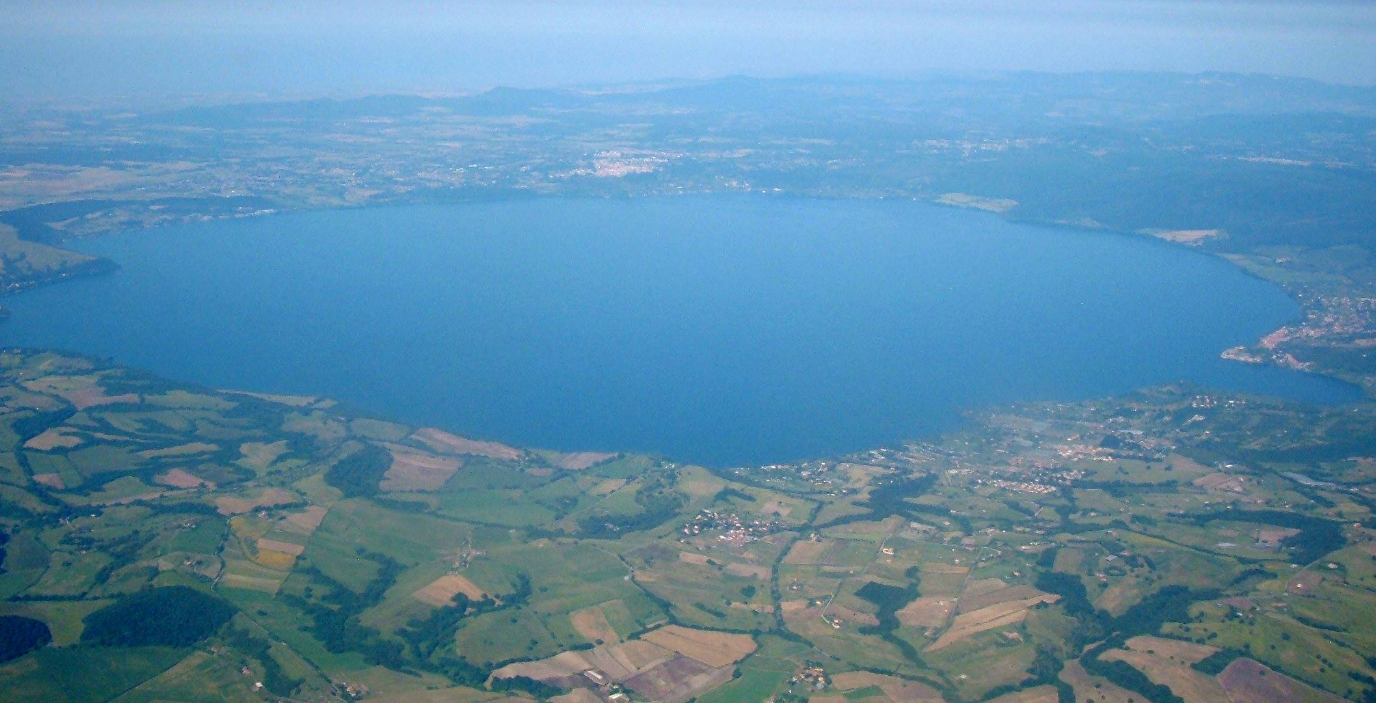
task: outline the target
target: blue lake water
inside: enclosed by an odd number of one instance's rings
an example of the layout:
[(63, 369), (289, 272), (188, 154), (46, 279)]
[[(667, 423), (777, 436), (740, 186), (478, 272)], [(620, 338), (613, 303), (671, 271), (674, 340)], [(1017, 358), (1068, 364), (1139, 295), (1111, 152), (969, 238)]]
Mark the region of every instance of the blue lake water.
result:
[(6, 345), (59, 348), (101, 356), (171, 377), (215, 387), (331, 396), (396, 419), (532, 447), (658, 452), (679, 460), (725, 465), (792, 460), (862, 449), (952, 428), (961, 409), (1017, 400), (1086, 398), (1177, 380), (1319, 402), (1351, 400), (1354, 388), (1315, 376), (1222, 361), (1220, 350), (1256, 339), (1299, 314), (1284, 293), (1219, 259), (1150, 240), (1013, 224), (986, 214), (909, 202), (815, 201), (741, 197), (688, 197), (623, 200), (560, 199), (316, 212), (131, 232), (84, 241), (79, 247), (122, 264), (115, 274), (45, 287), (7, 299), (14, 315), (0, 330)]

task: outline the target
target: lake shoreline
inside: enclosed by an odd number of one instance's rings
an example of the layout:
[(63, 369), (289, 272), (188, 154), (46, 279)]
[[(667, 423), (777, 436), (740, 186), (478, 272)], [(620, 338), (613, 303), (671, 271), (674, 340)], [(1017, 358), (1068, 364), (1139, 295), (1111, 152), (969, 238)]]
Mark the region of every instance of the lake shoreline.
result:
[[(1040, 224), (1034, 228), (1055, 231), (1065, 231), (1088, 235), (1115, 234), (1114, 239), (1128, 240), (1139, 242), (1144, 239), (1149, 239), (1154, 242), (1152, 248), (1159, 247), (1164, 251), (1188, 252), (1192, 255), (1197, 254), (1210, 254), (1207, 259), (1216, 261), (1222, 258), (1227, 264), (1229, 269), (1243, 272), (1247, 278), (1263, 282), (1269, 287), (1285, 293), (1288, 300), (1295, 302), (1293, 297), (1277, 285), (1238, 266), (1215, 252), (1205, 251), (1166, 242), (1138, 234), (1123, 235), (1127, 233), (1071, 227), (1060, 225), (1051, 226)], [(793, 198), (785, 196), (784, 200), (810, 201), (823, 205), (838, 205), (843, 207), (853, 204), (865, 206), (884, 203), (907, 202), (914, 202), (927, 207), (956, 210), (967, 210), (958, 207), (904, 199), (864, 199), (860, 200), (840, 198)], [(419, 206), (401, 205), (389, 205), (354, 208), (274, 213), (274, 217), (262, 216), (274, 224), (281, 222), (283, 217), (299, 217), (305, 215), (324, 213), (350, 213), (373, 212), (411, 208)], [(490, 205), (494, 203), (535, 202), (548, 202), (568, 199), (559, 197), (547, 198), (537, 196), (533, 197), (479, 200), (471, 205)], [(661, 200), (674, 201), (683, 199), (674, 197), (652, 198), (629, 196), (622, 198), (577, 198), (576, 200), (598, 203), (605, 202), (625, 202)], [(765, 198), (761, 199), (756, 196), (704, 196), (695, 194), (686, 197), (709, 198), (723, 197), (730, 202), (743, 201), (752, 202), (760, 200), (777, 204), (778, 198)], [(988, 406), (988, 404), (974, 404), (959, 407), (954, 410), (952, 419), (956, 419), (969, 413)], [(487, 436), (497, 436), (470, 427), (450, 426), (446, 428), (470, 435), (482, 437)], [(412, 423), (422, 421), (415, 417), (400, 416), (384, 407), (372, 408), (384, 416), (395, 417)], [(120, 234), (141, 237), (149, 233), (155, 233), (166, 228), (152, 228), (141, 230), (126, 230)], [(651, 447), (604, 446), (600, 449), (642, 451), (657, 451)], [(537, 442), (527, 441), (523, 438), (499, 437), (503, 440), (528, 446), (544, 446)], [(287, 392), (293, 390), (274, 386), (264, 387), (254, 384), (251, 388), (267, 392)], [(1352, 388), (1356, 386), (1329, 376), (1318, 374), (1312, 374), (1320, 378), (1341, 383)], [(1009, 224), (1018, 224), (1001, 214), (996, 218), (988, 219)], [(923, 432), (920, 436), (949, 431), (951, 427), (933, 428), (931, 432)], [(557, 446), (562, 449), (582, 449), (588, 447), (583, 444)], [(334, 397), (327, 389), (311, 389), (311, 392)], [(92, 239), (82, 238), (83, 243), (106, 239), (103, 235)], [(1020, 398), (1015, 402), (1025, 402), (1039, 399), (1034, 397)], [(168, 375), (165, 369), (149, 369), (157, 374)], [(261, 218), (238, 218), (238, 221), (257, 220)], [(453, 206), (432, 206), (437, 208), (463, 207), (464, 205)], [(130, 364), (132, 360), (121, 358), (120, 363)], [(1161, 383), (1169, 383), (1178, 379), (1163, 379)], [(834, 451), (824, 451), (820, 455), (831, 455)], [(1087, 238), (1092, 241), (1097, 241), (1099, 236)], [(1003, 404), (1002, 401), (995, 401), (994, 406)], [(201, 380), (192, 378), (191, 380), (204, 384)], [(893, 440), (897, 441), (900, 437), (894, 435)], [(12, 326), (15, 322), (10, 322), (8, 326)], [(1289, 322), (1281, 322), (1282, 326)], [(222, 223), (217, 221), (214, 225)]]

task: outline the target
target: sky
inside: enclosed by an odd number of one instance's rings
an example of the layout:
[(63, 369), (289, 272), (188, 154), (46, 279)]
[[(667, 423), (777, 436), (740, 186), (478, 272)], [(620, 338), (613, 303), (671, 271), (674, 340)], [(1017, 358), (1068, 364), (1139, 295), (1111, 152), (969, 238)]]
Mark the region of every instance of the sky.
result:
[(0, 0), (0, 91), (10, 96), (54, 99), (128, 95), (347, 95), (384, 92), (458, 93), (499, 85), (538, 87), (618, 83), (734, 75), (773, 76), (840, 73), (897, 78), (935, 73), (1023, 70), (1062, 72), (1109, 70), (1230, 71), (1308, 77), (1336, 83), (1376, 85), (1376, 3), (1365, 0), (615, 0), (543, 0), (366, 3), (355, 0), (289, 2), (30, 0)]

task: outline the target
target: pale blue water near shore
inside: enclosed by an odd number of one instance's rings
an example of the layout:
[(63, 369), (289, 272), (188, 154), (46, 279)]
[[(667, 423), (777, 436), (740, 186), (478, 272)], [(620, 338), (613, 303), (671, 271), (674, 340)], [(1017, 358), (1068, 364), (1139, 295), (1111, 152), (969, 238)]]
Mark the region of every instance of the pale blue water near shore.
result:
[(954, 427), (961, 409), (1019, 400), (1095, 397), (1177, 380), (1323, 403), (1355, 399), (1351, 386), (1315, 376), (1222, 361), (1219, 351), (1257, 338), (1299, 314), (1283, 292), (1217, 258), (1144, 239), (1012, 224), (990, 215), (908, 202), (816, 201), (738, 197), (688, 197), (621, 200), (557, 199), (316, 212), (199, 224), (94, 238), (78, 246), (122, 265), (118, 273), (38, 289), (7, 299), (14, 316), (0, 328), (3, 344), (57, 348), (97, 355), (178, 379), (215, 387), (332, 396), (389, 417), (522, 445), (569, 449), (651, 451), (680, 460), (726, 465), (792, 460), (869, 448)]

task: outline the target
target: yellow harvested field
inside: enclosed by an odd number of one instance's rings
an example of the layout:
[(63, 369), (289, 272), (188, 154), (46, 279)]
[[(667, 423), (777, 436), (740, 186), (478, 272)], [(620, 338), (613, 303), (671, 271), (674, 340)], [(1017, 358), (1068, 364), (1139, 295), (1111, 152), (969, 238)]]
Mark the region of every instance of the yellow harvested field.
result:
[(462, 465), (462, 460), (450, 457), (444, 457), (393, 444), (386, 445), (392, 457), (392, 462), (380, 485), (383, 490), (392, 491), (432, 491), (441, 488)]
[(1214, 472), (1192, 480), (1193, 485), (1209, 490), (1224, 490), (1238, 492), (1244, 490), (1244, 484), (1241, 477), (1219, 472)]
[(80, 445), (84, 441), (78, 436), (68, 434), (66, 428), (50, 428), (24, 443), (23, 447), (40, 451), (49, 451), (59, 448), (72, 448)]
[(524, 676), (541, 680), (549, 680), (578, 675), (590, 669), (599, 670), (613, 681), (622, 682), (667, 662), (676, 656), (673, 651), (642, 640), (599, 646), (584, 650), (563, 652), (542, 660), (512, 663), (495, 671), (494, 676), (501, 678)]
[(769, 566), (738, 563), (730, 563), (724, 569), (729, 573), (740, 576), (748, 577), (752, 577), (763, 580), (767, 580), (771, 574), (771, 570)]
[(220, 580), (220, 584), (226, 587), (257, 591), (275, 595), (280, 587), (280, 582), (268, 579), (245, 576), (234, 574), (226, 574)]
[(105, 388), (94, 383), (96, 376), (65, 377), (58, 376), (41, 378), (21, 384), (27, 389), (42, 393), (51, 393), (59, 396), (70, 402), (80, 411), (91, 407), (119, 403), (137, 403), (141, 400), (135, 393), (112, 396), (105, 395)]
[(550, 699), (551, 703), (604, 703), (603, 699), (587, 688), (574, 688), (568, 693), (557, 696)]
[(623, 487), (626, 483), (626, 479), (607, 479), (593, 487), (589, 492), (593, 495), (604, 495), (609, 494)]
[(1085, 671), (1078, 660), (1066, 661), (1060, 676), (1062, 680), (1071, 685), (1074, 690), (1076, 700), (1088, 703), (1140, 703), (1141, 695), (1130, 692), (1100, 677), (1092, 676)]
[(318, 528), (328, 511), (326, 507), (313, 505), (299, 512), (289, 514), (282, 523), (282, 527), (289, 531), (309, 536)]
[(832, 604), (827, 610), (827, 614), (834, 618), (838, 618), (845, 623), (866, 626), (875, 626), (879, 623), (878, 619), (874, 615), (852, 609), (848, 607), (836, 604)]
[(814, 564), (819, 563), (833, 542), (829, 540), (814, 541), (804, 540), (796, 543), (783, 560), (787, 564)]
[(1284, 540), (1300, 534), (1300, 530), (1292, 528), (1265, 528), (1257, 531), (1258, 541), (1265, 543), (1278, 544)]
[(225, 391), (227, 392), (234, 393), (293, 407), (303, 407), (308, 406), (314, 403), (318, 400), (316, 397), (258, 393), (243, 391)]
[(1184, 244), (1192, 246), (1198, 246), (1204, 241), (1220, 235), (1220, 230), (1216, 229), (1161, 230), (1147, 229), (1140, 232), (1171, 242)]
[(689, 477), (680, 480), (677, 487), (683, 492), (694, 498), (702, 498), (716, 494), (724, 484), (721, 480), (706, 474), (706, 470), (693, 466), (684, 466), (685, 471), (692, 472)]
[[(945, 703), (939, 692), (930, 686), (892, 676), (862, 671), (838, 673), (832, 679), (832, 686), (836, 691), (849, 692), (876, 686), (883, 691), (884, 696), (894, 703)], [(843, 701), (850, 700), (844, 696), (837, 696)], [(814, 702), (820, 700), (815, 697), (810, 700)], [(861, 700), (872, 700), (868, 697)]]
[(575, 452), (561, 455), (552, 462), (556, 466), (569, 470), (582, 470), (616, 457), (617, 455), (613, 453), (585, 452)]
[(248, 466), (257, 470), (264, 470), (289, 450), (287, 440), (281, 440), (272, 443), (248, 442), (241, 444), (239, 450), (243, 457), (241, 461)]
[(254, 562), (264, 567), (277, 571), (289, 571), (295, 563), (296, 557), (292, 554), (271, 550), (260, 549), (257, 554), (252, 558)]
[(951, 628), (928, 647), (926, 651), (935, 651), (983, 631), (1009, 626), (1020, 622), (1025, 619), (1029, 608), (1043, 602), (1054, 602), (1060, 598), (1054, 595), (1043, 595), (1027, 599), (1007, 602), (983, 608), (956, 616)]
[(649, 667), (668, 657), (671, 653), (667, 649), (645, 641), (638, 640), (611, 648), (611, 651), (615, 653), (618, 659), (622, 659), (637, 670)]
[(920, 570), (938, 574), (964, 574), (969, 572), (969, 567), (942, 563), (937, 563), (923, 564)]
[(1018, 201), (1013, 199), (984, 197), (960, 192), (944, 193), (938, 197), (937, 202), (944, 205), (976, 209), (998, 213), (1005, 213), (1018, 205)]
[(232, 515), (250, 512), (259, 507), (267, 507), (294, 502), (297, 498), (295, 495), (284, 490), (275, 488), (265, 489), (257, 498), (240, 498), (224, 497), (218, 498), (215, 502), (220, 513), (224, 515)]
[(1273, 703), (1277, 702), (1328, 703), (1340, 703), (1343, 699), (1321, 690), (1313, 688), (1300, 681), (1248, 658), (1240, 658), (1233, 661), (1217, 678), (1226, 692), (1231, 703)]
[[(1111, 650), (1100, 655), (1103, 661), (1123, 661), (1137, 669), (1154, 682), (1168, 687), (1178, 696), (1192, 703), (1228, 703), (1228, 695), (1217, 679), (1193, 669), (1188, 665), (1193, 661), (1172, 658), (1171, 652), (1180, 651), (1163, 639), (1159, 650), (1156, 642), (1143, 642), (1141, 638), (1133, 638), (1128, 644), (1129, 650)], [(1191, 657), (1196, 652), (1190, 651)]]
[(213, 488), (215, 484), (200, 478), (182, 469), (173, 469), (163, 474), (156, 476), (154, 480), (158, 483), (178, 488), (193, 488), (201, 486), (205, 486)]
[(1287, 587), (1288, 592), (1295, 595), (1311, 595), (1315, 593), (1319, 585), (1323, 582), (1324, 578), (1322, 574), (1310, 569), (1306, 569), (1295, 576), (1288, 582)]
[(45, 486), (59, 490), (65, 489), (65, 485), (58, 473), (48, 473), (46, 474), (37, 474), (32, 477), (35, 482)]
[(1031, 599), (1045, 594), (1037, 589), (1029, 585), (1007, 586), (997, 579), (989, 579), (1000, 584), (994, 588), (980, 588), (972, 591), (969, 587), (959, 598), (957, 611), (961, 613), (971, 612), (987, 607), (1007, 602)]
[(220, 449), (217, 445), (201, 442), (192, 442), (184, 444), (160, 449), (146, 450), (139, 452), (139, 456), (146, 458), (155, 458), (173, 456), (183, 456), (211, 452)]
[(896, 612), (896, 616), (902, 624), (912, 627), (921, 628), (937, 628), (944, 627), (949, 620), (955, 605), (955, 600), (951, 598), (933, 597), (923, 597), (914, 600), (902, 609)]
[(574, 611), (570, 615), (571, 624), (578, 633), (590, 642), (597, 644), (601, 643), (612, 644), (620, 641), (619, 635), (609, 622), (600, 605)]
[(712, 667), (723, 667), (741, 660), (755, 650), (757, 644), (749, 635), (735, 634), (692, 629), (675, 625), (669, 625), (643, 635), (641, 639), (673, 651)]
[(518, 459), (522, 454), (518, 449), (499, 443), (473, 440), (464, 438), (433, 428), (423, 428), (414, 433), (412, 437), (437, 451), (458, 454), (467, 454), (484, 456), (495, 459), (510, 460)]
[(1158, 656), (1180, 661), (1187, 665), (1195, 663), (1204, 659), (1218, 651), (1217, 647), (1179, 640), (1150, 636), (1137, 636), (1126, 641), (1127, 648), (1134, 650), (1153, 653)]
[(1057, 703), (1059, 699), (1056, 688), (1052, 686), (1041, 686), (1003, 695), (993, 699), (988, 703)]
[(504, 696), (472, 688), (457, 686), (444, 688), (408, 690), (399, 689), (403, 692), (375, 694), (370, 692), (366, 697), (367, 703), (530, 703), (530, 699), (526, 698)]
[(761, 513), (769, 516), (788, 517), (792, 511), (792, 507), (783, 501), (777, 500), (772, 500), (763, 504), (760, 509)]
[(1007, 588), (1007, 584), (1003, 580), (996, 578), (991, 578), (987, 579), (971, 579), (967, 584), (961, 595), (962, 599), (970, 598)]
[(889, 682), (881, 685), (880, 688), (893, 703), (945, 703), (945, 699), (941, 696), (940, 692), (928, 685), (917, 682), (894, 679)]
[(479, 600), (486, 596), (485, 592), (470, 580), (460, 574), (446, 574), (413, 593), (413, 597), (423, 602), (438, 606), (448, 605), (456, 594), (463, 593), (473, 600)]
[(259, 550), (267, 550), (284, 553), (294, 556), (298, 556), (305, 551), (305, 547), (302, 545), (276, 540), (261, 538), (257, 542), (257, 546)]
[(684, 562), (699, 565), (706, 565), (709, 558), (705, 555), (697, 554), (684, 551), (679, 551), (679, 559)]
[(841, 691), (847, 691), (874, 686), (880, 686), (894, 681), (893, 677), (866, 671), (853, 671), (834, 674), (832, 678), (832, 686)]

